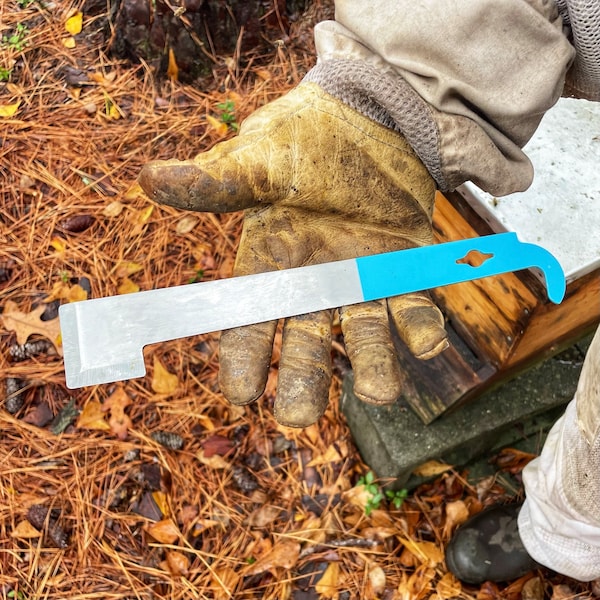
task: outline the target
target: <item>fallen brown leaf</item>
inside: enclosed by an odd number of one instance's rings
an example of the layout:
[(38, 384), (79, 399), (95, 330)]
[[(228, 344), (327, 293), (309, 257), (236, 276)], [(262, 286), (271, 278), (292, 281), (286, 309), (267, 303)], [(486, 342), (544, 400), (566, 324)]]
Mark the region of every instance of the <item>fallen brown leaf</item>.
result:
[(339, 597), (338, 583), (339, 585), (340, 566), (338, 562), (331, 562), (315, 586), (315, 590), (320, 596), (320, 598), (327, 599), (335, 599)]
[(7, 300), (4, 306), (4, 310), (0, 318), (7, 330), (15, 332), (18, 344), (24, 344), (31, 335), (40, 335), (50, 340), (55, 347), (58, 354), (62, 356), (62, 346), (60, 340), (60, 328), (59, 319), (57, 318), (46, 321), (42, 321), (40, 317), (46, 309), (46, 305), (40, 305), (29, 313), (25, 313), (19, 310), (17, 304), (11, 300)]
[(163, 519), (163, 520), (150, 524), (145, 527), (145, 531), (154, 538), (157, 542), (167, 544), (173, 544), (180, 536), (179, 530), (176, 524), (170, 519)]
[(163, 365), (156, 355), (154, 355), (153, 360), (154, 369), (151, 384), (153, 391), (157, 393), (169, 395), (174, 393), (177, 389), (179, 385), (179, 380), (178, 376), (169, 372)]
[(248, 576), (258, 574), (278, 568), (290, 569), (296, 565), (300, 552), (300, 544), (289, 540), (277, 542), (268, 553), (264, 555), (251, 565), (246, 568), (244, 575)]

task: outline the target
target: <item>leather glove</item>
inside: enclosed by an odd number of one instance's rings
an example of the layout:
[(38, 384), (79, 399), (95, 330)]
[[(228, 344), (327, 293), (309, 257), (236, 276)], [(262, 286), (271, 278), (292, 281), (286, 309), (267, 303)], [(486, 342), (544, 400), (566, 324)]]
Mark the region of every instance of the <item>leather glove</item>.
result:
[[(259, 109), (241, 124), (239, 135), (188, 161), (155, 161), (144, 166), (138, 180), (149, 197), (161, 203), (188, 210), (222, 212), (245, 210), (245, 217), (234, 269), (236, 276), (307, 265), (430, 244), (432, 240), (431, 218), (435, 192), (434, 180), (401, 135), (365, 117), (311, 83), (304, 83), (283, 97)], [(448, 346), (442, 313), (424, 292), (340, 308), (340, 321), (347, 351), (355, 376), (355, 394), (364, 401), (379, 404), (393, 403), (402, 393), (402, 379), (391, 336), (390, 319), (414, 356), (430, 359)], [(326, 409), (331, 378), (331, 325), (334, 311), (322, 311), (285, 320), (274, 415), (282, 425), (301, 427), (314, 423)], [(276, 323), (270, 321), (221, 332), (219, 384), (227, 400), (242, 406), (255, 400), (263, 393), (269, 370)]]

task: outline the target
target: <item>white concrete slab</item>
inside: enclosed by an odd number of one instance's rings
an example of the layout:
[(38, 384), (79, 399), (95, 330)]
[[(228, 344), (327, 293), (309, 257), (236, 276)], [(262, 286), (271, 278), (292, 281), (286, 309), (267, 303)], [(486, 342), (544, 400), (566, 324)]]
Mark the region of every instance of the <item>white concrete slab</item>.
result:
[(544, 117), (535, 135), (525, 147), (525, 151), (534, 165), (535, 175), (533, 183), (527, 191), (496, 198), (469, 182), (457, 189), (496, 232), (515, 231), (522, 241), (541, 245), (554, 254), (563, 267), (568, 283), (600, 266), (600, 103), (577, 99), (562, 98)]

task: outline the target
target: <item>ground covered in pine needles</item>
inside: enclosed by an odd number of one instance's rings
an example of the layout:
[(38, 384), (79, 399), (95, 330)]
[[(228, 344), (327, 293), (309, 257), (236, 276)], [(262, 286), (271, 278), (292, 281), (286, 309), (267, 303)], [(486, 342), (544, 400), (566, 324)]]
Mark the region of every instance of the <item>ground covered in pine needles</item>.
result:
[(230, 276), (242, 215), (184, 214), (149, 202), (135, 182), (141, 165), (154, 158), (186, 158), (235, 133), (236, 124), (252, 111), (295, 85), (313, 62), (309, 20), (257, 56), (214, 57), (213, 75), (193, 86), (178, 83), (175, 63), (168, 78), (158, 80), (149, 65), (118, 62), (106, 53), (105, 17), (80, 14), (77, 5), (5, 0), (0, 7), (0, 299), (0, 598), (139, 599), (161, 598), (396, 599), (592, 597), (595, 589), (541, 570), (508, 585), (464, 586), (444, 568), (443, 549), (455, 527), (486, 504), (509, 500), (519, 492), (518, 473), (529, 457), (507, 450), (494, 477), (473, 484), (452, 468), (404, 499), (399, 493), (386, 498), (359, 456), (337, 406), (339, 375), (334, 383), (330, 408), (318, 424), (300, 431), (279, 427), (270, 414), (278, 362), (276, 355), (267, 392), (259, 404), (245, 408), (231, 408), (217, 390), (217, 334), (174, 341), (146, 348), (147, 377), (132, 381), (68, 391), (65, 385), (57, 313), (60, 303)]

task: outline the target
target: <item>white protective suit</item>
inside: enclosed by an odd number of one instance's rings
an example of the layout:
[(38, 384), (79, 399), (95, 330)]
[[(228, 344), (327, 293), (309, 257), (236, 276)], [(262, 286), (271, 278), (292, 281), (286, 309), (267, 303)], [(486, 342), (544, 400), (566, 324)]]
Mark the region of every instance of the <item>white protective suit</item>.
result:
[[(600, 0), (469, 0), (337, 0), (335, 21), (322, 22), (314, 29), (319, 62), (306, 77), (354, 108), (405, 136), (442, 190), (451, 190), (469, 179), (493, 195), (504, 195), (528, 188), (533, 178), (533, 168), (521, 149), (531, 137), (544, 114), (564, 92), (600, 101)], [(543, 565), (582, 581), (600, 577), (600, 331), (588, 351), (576, 396), (552, 430), (541, 455), (523, 471), (527, 499), (519, 516), (519, 532), (530, 555)], [(600, 198), (593, 201), (597, 211)]]

